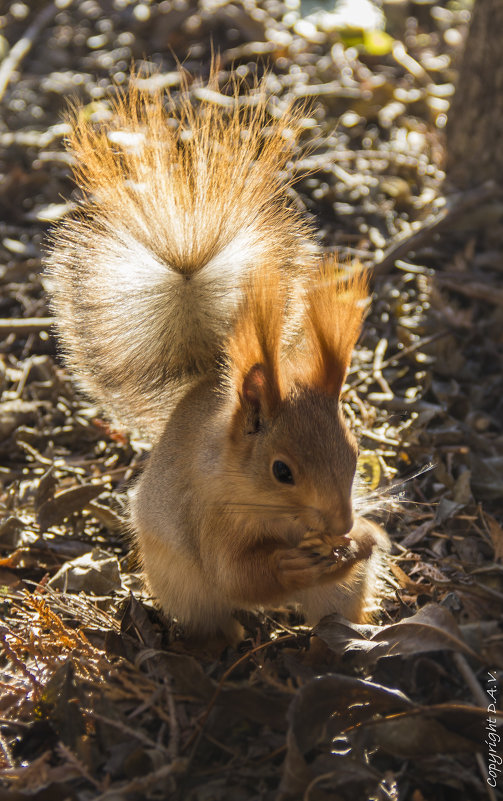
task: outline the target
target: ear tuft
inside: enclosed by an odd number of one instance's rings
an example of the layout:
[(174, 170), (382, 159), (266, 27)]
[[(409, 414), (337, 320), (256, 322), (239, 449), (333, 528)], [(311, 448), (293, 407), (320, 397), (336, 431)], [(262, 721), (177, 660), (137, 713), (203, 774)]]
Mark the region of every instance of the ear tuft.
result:
[(338, 398), (348, 370), (352, 352), (359, 335), (365, 310), (365, 300), (368, 289), (368, 279), (365, 271), (358, 268), (348, 276), (338, 267), (336, 260), (332, 258), (321, 262), (307, 296), (305, 326), (309, 355), (308, 384)]
[(286, 298), (279, 268), (272, 265), (256, 268), (244, 287), (243, 298), (232, 333), (227, 342), (227, 348), (232, 383), (240, 398), (240, 401), (265, 414), (272, 414), (283, 398), (283, 380), (281, 366), (282, 335)]

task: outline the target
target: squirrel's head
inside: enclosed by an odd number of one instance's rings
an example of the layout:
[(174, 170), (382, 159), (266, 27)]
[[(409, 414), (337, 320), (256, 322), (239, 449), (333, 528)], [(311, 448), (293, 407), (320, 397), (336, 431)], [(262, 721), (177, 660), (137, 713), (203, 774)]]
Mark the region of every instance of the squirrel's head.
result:
[(267, 378), (260, 364), (253, 366), (245, 378), (240, 406), (233, 419), (228, 452), (229, 467), (234, 478), (233, 485), (241, 499), (252, 497), (255, 516), (262, 512), (265, 520), (282, 519), (291, 527), (293, 520), (297, 522), (300, 530), (313, 529), (341, 536), (351, 530), (353, 522), (351, 494), (357, 459), (357, 446), (343, 419), (338, 398), (301, 384), (294, 384), (286, 396), (273, 405), (267, 391)]
[(348, 281), (343, 281), (332, 264), (323, 263), (313, 275), (309, 288), (303, 291), (296, 355), (285, 354), (284, 327), (285, 307), (293, 301), (284, 297), (280, 277), (274, 272), (261, 273), (249, 287), (229, 345), (232, 387), (235, 404), (228, 445), (229, 474), (236, 495), (235, 504), (270, 519), (297, 521), (300, 530), (313, 529), (341, 536), (352, 528), (351, 490), (356, 468), (357, 452), (356, 444), (343, 419), (339, 398), (353, 348), (361, 327), (366, 282), (360, 271)]

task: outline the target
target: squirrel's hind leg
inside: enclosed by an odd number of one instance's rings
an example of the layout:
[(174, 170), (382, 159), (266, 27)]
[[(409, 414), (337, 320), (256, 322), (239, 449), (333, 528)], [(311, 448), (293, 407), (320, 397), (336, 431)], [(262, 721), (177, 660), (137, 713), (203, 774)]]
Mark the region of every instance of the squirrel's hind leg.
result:
[(244, 629), (236, 619), (230, 616), (222, 616), (219, 621), (215, 621), (216, 626), (210, 630), (207, 628), (200, 629), (190, 625), (184, 627), (183, 640), (187, 646), (197, 648), (202, 648), (206, 651), (220, 653), (226, 645), (235, 649), (245, 637), (245, 633)]
[(157, 536), (140, 527), (136, 535), (137, 545), (144, 571), (144, 579), (151, 592), (157, 599), (163, 612), (167, 617), (176, 619), (181, 625), (188, 639), (201, 644), (210, 640), (221, 640), (234, 646), (243, 638), (243, 630), (239, 623), (232, 617), (232, 610), (214, 590), (206, 580), (196, 561), (186, 552), (173, 546), (169, 539)]

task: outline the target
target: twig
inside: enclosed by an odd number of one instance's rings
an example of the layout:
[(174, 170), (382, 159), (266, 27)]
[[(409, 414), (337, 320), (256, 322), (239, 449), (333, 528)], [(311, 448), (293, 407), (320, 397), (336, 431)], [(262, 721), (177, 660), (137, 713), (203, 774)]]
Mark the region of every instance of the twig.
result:
[(59, 741), (57, 745), (57, 749), (62, 756), (73, 766), (80, 775), (99, 791), (102, 789), (102, 784), (93, 777), (82, 762), (63, 742)]
[[(226, 745), (211, 735), (204, 731), (204, 738), (216, 746), (225, 753), (231, 756), (234, 760), (239, 759), (240, 755), (238, 751)], [(227, 767), (231, 764), (232, 760), (231, 759), (231, 763), (227, 763)]]
[(170, 732), (169, 741), (167, 751), (168, 756), (171, 761), (178, 759), (179, 751), (180, 733), (174, 698), (171, 683), (171, 679), (167, 678), (165, 685), (165, 690), (168, 708)]
[[(49, 3), (38, 15), (26, 31), (23, 37), (17, 41), (1, 64), (0, 69), (0, 101), (1, 101), (14, 72), (24, 58), (32, 47), (36, 38), (42, 30), (62, 8), (65, 4), (61, 4)], [(66, 7), (71, 4), (72, 0), (70, 0), (66, 3)]]
[(0, 320), (0, 336), (4, 336), (12, 333), (18, 335), (36, 333), (49, 329), (54, 323), (54, 318), (50, 317), (38, 317), (34, 318), (11, 318)]
[(140, 777), (135, 778), (128, 782), (119, 786), (115, 785), (102, 794), (94, 798), (94, 801), (107, 801), (107, 799), (115, 799), (125, 797), (127, 793), (140, 792), (145, 792), (158, 782), (174, 773), (181, 773), (185, 772), (187, 760), (183, 759), (178, 759), (177, 761), (163, 766), (159, 769)]
[(335, 80), (329, 82), (318, 84), (309, 85), (305, 84), (298, 85), (294, 87), (295, 98), (324, 97), (333, 97), (359, 100), (362, 95), (360, 87), (353, 87), (341, 86), (340, 81)]
[(382, 369), (384, 362), (384, 356), (389, 342), (383, 337), (378, 343), (375, 349), (374, 358), (374, 362), (372, 372), (372, 377), (380, 386), (383, 392), (383, 399), (389, 400), (393, 398), (394, 394), (382, 373)]
[(402, 42), (396, 41), (393, 46), (392, 51), (392, 55), (396, 62), (411, 74), (417, 80), (427, 86), (433, 83), (432, 78), (420, 63), (407, 52)]
[(457, 281), (438, 273), (436, 273), (436, 279), (440, 286), (473, 299), (485, 301), (484, 302), (503, 307), (503, 290), (494, 286), (483, 284), (479, 282), (470, 282), (460, 283), (461, 274)]
[(28, 443), (23, 441), (24, 440), (19, 439), (17, 445), (23, 450), (31, 456), (37, 463), (48, 466), (53, 466), (53, 459), (51, 458), (45, 457), (35, 448)]
[(296, 169), (305, 169), (311, 171), (318, 169), (329, 167), (335, 161), (348, 161), (360, 158), (366, 160), (382, 160), (388, 162), (398, 162), (402, 165), (413, 166), (418, 166), (418, 158), (403, 150), (383, 150), (373, 149), (337, 150), (331, 149), (307, 156), (296, 163)]
[(381, 365), (381, 369), (385, 368), (394, 364), (401, 359), (417, 351), (418, 349), (450, 334), (451, 332), (447, 330), (441, 331), (426, 337), (416, 342), (384, 360)]
[(332, 778), (337, 775), (337, 771), (331, 771), (319, 775), (314, 778), (307, 786), (303, 795), (303, 801), (308, 801), (311, 797), (311, 792), (317, 785), (326, 780)]
[(487, 697), (480, 685), (474, 673), (466, 659), (465, 656), (459, 653), (453, 653), (453, 659), (457, 668), (463, 677), (473, 696), (475, 701), (480, 704), (481, 707), (487, 706)]
[(387, 437), (377, 432), (367, 429), (361, 428), (361, 435), (367, 437), (367, 438), (385, 445), (389, 445), (394, 447), (398, 447), (400, 445), (400, 441), (394, 438)]
[(7, 636), (12, 636), (22, 643), (25, 644), (21, 637), (13, 632), (6, 626), (0, 626), (0, 640), (3, 644), (6, 658), (10, 660), (30, 682), (37, 699), (40, 697), (40, 685), (33, 673), (29, 671), (25, 664), (18, 656), (16, 652), (11, 646), (7, 639)]
[(257, 766), (265, 762), (275, 758), (280, 755), (287, 751), (287, 745), (283, 744), (269, 753), (262, 757), (257, 760), (252, 761), (252, 766)]
[(6, 739), (0, 731), (0, 748), (4, 755), (5, 760), (10, 768), (14, 767), (15, 763), (10, 749)]
[[(15, 719), (11, 719), (3, 717), (0, 717), (0, 727), (15, 728), (28, 728), (32, 725), (31, 723)], [(24, 692), (24, 690), (21, 691)]]
[[(417, 341), (413, 345), (409, 346), (389, 357), (380, 364), (380, 370), (392, 365), (409, 355), (417, 351), (423, 347), (451, 333), (448, 329), (434, 334)], [(369, 373), (365, 373), (364, 376), (349, 384), (349, 389), (355, 389), (367, 381), (372, 377)]]
[[(46, 148), (55, 141), (64, 137), (69, 131), (69, 126), (65, 123), (59, 123), (52, 126), (45, 131), (11, 131), (0, 133), (0, 146), (7, 149), (13, 145), (24, 147), (34, 147), (40, 150)], [(38, 158), (45, 160), (49, 158), (55, 159), (63, 157), (67, 161), (70, 154), (50, 151), (47, 155), (39, 154)]]
[(133, 738), (141, 742), (148, 747), (162, 752), (168, 756), (168, 752), (166, 747), (150, 738), (137, 729), (131, 727), (119, 720), (114, 719), (99, 713), (96, 710), (88, 709), (86, 711), (89, 715), (105, 724), (115, 728)]
[(477, 207), (491, 199), (500, 191), (495, 181), (489, 181), (474, 189), (447, 198), (445, 207), (438, 213), (430, 216), (419, 229), (409, 236), (400, 239), (387, 250), (381, 260), (374, 265), (373, 271), (374, 275), (385, 275), (392, 269), (397, 259), (403, 259), (411, 250), (416, 250), (430, 240), (439, 231), (449, 227), (454, 221), (475, 207)]

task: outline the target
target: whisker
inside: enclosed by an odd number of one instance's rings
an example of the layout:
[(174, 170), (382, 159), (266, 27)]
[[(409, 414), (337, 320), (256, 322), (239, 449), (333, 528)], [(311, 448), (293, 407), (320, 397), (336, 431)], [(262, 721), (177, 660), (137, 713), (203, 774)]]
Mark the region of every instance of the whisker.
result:
[(389, 489), (393, 491), (399, 487), (403, 486), (414, 479), (428, 472), (436, 467), (436, 463), (429, 463), (418, 470), (412, 474), (392, 484)]
[(388, 487), (384, 487), (368, 492), (365, 489), (365, 484), (362, 482), (356, 486), (353, 498), (353, 503), (356, 511), (363, 513), (377, 513), (387, 511), (396, 511), (405, 504), (417, 504), (421, 503), (408, 498), (405, 494), (405, 487), (409, 482), (431, 470), (435, 467), (435, 463), (429, 463), (416, 471), (410, 475), (390, 484)]

